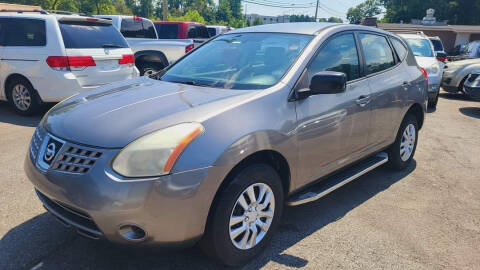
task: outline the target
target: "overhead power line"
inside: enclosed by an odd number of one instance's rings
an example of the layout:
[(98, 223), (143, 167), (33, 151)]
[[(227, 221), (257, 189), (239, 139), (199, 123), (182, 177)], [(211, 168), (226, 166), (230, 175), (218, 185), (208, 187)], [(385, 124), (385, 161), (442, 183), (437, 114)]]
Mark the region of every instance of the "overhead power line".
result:
[(286, 4), (282, 4), (282, 5), (264, 2), (265, 3), (255, 1), (253, 0), (243, 0), (243, 2), (253, 4), (271, 7), (280, 8), (294, 9), (297, 8), (310, 8), (314, 7), (311, 5), (307, 5), (291, 4), (290, 5)]

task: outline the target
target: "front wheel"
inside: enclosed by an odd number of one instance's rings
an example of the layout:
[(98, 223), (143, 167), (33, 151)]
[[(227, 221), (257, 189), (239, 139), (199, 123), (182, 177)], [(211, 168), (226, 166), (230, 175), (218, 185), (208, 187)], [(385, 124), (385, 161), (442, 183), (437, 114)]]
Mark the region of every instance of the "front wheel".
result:
[(394, 143), (388, 150), (389, 160), (389, 165), (392, 169), (399, 170), (405, 169), (411, 162), (415, 153), (417, 145), (418, 137), (418, 122), (416, 117), (411, 114), (407, 114), (404, 119), (401, 125)]
[(273, 168), (265, 164), (255, 164), (247, 167), (240, 171), (223, 191), (218, 198), (207, 223), (205, 234), (200, 243), (201, 247), (206, 254), (226, 265), (235, 266), (242, 265), (261, 253), (265, 249), (280, 221), (283, 209), (283, 189), (280, 177)]

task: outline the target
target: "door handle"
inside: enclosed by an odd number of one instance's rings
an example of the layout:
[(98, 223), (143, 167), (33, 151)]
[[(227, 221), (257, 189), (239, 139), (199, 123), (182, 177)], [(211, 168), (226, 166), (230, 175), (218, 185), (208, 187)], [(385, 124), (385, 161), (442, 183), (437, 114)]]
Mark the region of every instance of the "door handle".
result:
[(370, 101), (371, 99), (369, 95), (363, 95), (359, 97), (358, 98), (356, 101), (357, 105), (358, 105), (362, 107), (366, 106)]

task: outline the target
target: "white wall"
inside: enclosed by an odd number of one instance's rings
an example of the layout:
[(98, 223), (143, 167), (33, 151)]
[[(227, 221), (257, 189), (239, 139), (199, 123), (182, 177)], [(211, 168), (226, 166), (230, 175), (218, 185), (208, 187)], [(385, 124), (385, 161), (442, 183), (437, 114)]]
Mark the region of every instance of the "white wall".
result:
[(460, 45), (467, 44), (469, 42), (470, 38), (470, 33), (457, 33), (456, 39), (455, 42), (455, 46)]

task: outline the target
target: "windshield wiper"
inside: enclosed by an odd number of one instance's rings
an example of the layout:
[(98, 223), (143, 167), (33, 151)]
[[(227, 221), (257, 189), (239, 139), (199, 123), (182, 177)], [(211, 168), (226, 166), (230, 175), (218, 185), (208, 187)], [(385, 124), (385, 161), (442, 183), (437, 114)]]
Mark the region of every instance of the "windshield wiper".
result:
[(205, 87), (211, 87), (211, 85), (197, 82), (198, 81), (191, 80), (188, 80), (184, 81), (171, 81), (169, 82), (176, 83), (177, 83), (189, 85)]
[(104, 44), (100, 47), (105, 48), (124, 48), (123, 46), (112, 44)]

